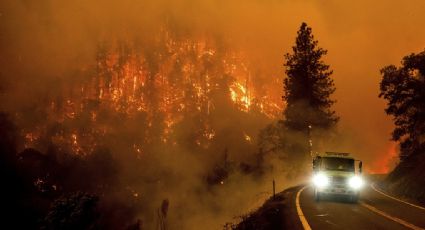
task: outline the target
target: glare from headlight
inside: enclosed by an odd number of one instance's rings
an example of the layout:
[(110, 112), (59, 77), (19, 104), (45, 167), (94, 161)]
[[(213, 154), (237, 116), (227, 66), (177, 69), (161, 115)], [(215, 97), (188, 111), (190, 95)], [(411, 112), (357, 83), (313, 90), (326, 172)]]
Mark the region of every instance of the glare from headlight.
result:
[(320, 187), (324, 187), (328, 185), (330, 181), (329, 182), (329, 178), (325, 175), (320, 173), (316, 175), (313, 178), (313, 182), (315, 186)]
[(363, 186), (364, 182), (363, 182), (362, 178), (361, 178), (358, 176), (354, 176), (350, 178), (349, 182), (349, 186), (355, 189), (359, 189)]

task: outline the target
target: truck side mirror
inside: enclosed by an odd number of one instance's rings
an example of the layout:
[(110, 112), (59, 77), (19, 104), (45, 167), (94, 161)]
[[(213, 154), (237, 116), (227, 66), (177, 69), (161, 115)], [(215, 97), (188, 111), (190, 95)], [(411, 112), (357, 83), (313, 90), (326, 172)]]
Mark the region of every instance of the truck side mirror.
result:
[(360, 161), (359, 164), (359, 173), (362, 174), (362, 161)]

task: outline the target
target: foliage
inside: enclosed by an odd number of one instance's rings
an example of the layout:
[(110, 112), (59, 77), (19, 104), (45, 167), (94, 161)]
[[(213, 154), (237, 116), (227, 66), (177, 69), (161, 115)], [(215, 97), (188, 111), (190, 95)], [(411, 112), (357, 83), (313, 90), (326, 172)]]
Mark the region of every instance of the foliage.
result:
[(302, 163), (307, 155), (312, 130), (322, 131), (334, 128), (339, 118), (331, 108), (335, 101), (330, 98), (335, 90), (334, 82), (330, 77), (332, 73), (329, 66), (323, 62), (322, 58), (328, 52), (318, 46), (318, 41), (314, 39), (311, 28), (304, 22), (297, 33), (295, 44), (292, 48), (293, 53), (287, 53), (285, 56), (286, 77), (284, 80), (284, 92), (283, 99), (286, 103), (286, 107), (284, 111), (284, 119), (263, 129), (259, 137), (260, 147), (262, 154), (275, 153), (281, 158), (285, 158), (289, 166), (295, 163)]
[(284, 140), (284, 128), (285, 128), (282, 121), (278, 121), (278, 122), (270, 124), (260, 131), (259, 138), (259, 143), (260, 151), (263, 153), (268, 153), (270, 152), (277, 153), (283, 149), (284, 145), (283, 138)]
[(47, 215), (45, 219), (45, 229), (65, 230), (70, 229), (96, 229), (96, 221), (99, 216), (99, 214), (96, 208), (98, 201), (98, 197), (96, 196), (78, 192), (68, 197), (63, 197), (56, 200), (53, 204), (51, 209)]
[(379, 96), (387, 100), (386, 113), (394, 117), (395, 128), (392, 134), (392, 140), (400, 142), (401, 152), (400, 158), (403, 159), (408, 156), (425, 150), (425, 135), (424, 137), (425, 129), (425, 51), (418, 54), (412, 54), (404, 57), (401, 63), (403, 66), (397, 67), (392, 64), (381, 69), (382, 79), (380, 86), (381, 92)]
[(332, 73), (330, 66), (324, 63), (322, 58), (328, 52), (318, 46), (318, 41), (314, 39), (311, 28), (303, 22), (297, 34), (296, 43), (292, 48), (293, 54), (285, 54), (285, 65), (287, 78), (284, 79), (284, 94), (283, 98), (286, 102), (287, 106), (284, 112), (286, 126), (291, 129), (306, 132), (309, 126), (325, 129), (332, 128), (339, 119), (331, 108), (335, 101), (329, 98), (335, 92), (334, 82), (330, 77)]
[[(1, 194), (5, 201), (3, 207), (5, 211), (4, 220), (4, 226), (13, 226), (17, 229), (40, 229), (40, 221), (48, 212), (44, 226), (47, 229), (84, 229), (83, 225), (87, 224), (86, 229), (91, 228), (91, 221), (96, 220), (96, 225), (104, 229), (115, 229), (124, 227), (133, 223), (133, 229), (139, 229), (141, 225), (134, 224), (135, 212), (133, 207), (121, 201), (113, 201), (112, 194), (117, 188), (111, 185), (116, 183), (117, 162), (108, 150), (103, 148), (97, 148), (91, 155), (84, 157), (75, 156), (62, 152), (55, 146), (50, 146), (46, 153), (30, 148), (17, 153), (16, 146), (19, 141), (19, 136), (14, 124), (5, 113), (0, 113), (0, 155), (1, 161), (0, 176), (3, 183)], [(97, 195), (86, 195), (87, 193), (75, 193), (75, 191), (83, 191), (102, 196), (102, 206), (97, 207)], [(63, 196), (70, 193), (75, 195), (68, 197)], [(53, 207), (49, 212), (49, 206), (53, 203)], [(102, 215), (97, 220), (97, 212)]]

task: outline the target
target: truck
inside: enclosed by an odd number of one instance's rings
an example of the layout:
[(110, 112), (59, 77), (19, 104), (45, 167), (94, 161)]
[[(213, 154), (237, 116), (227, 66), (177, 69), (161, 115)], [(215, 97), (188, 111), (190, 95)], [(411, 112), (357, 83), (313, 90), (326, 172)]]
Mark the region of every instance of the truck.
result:
[[(355, 203), (359, 200), (360, 191), (364, 185), (364, 181), (362, 177), (362, 161), (354, 159), (349, 153), (331, 152), (326, 152), (323, 154), (319, 154), (313, 157), (313, 175), (314, 197), (316, 201), (320, 201), (324, 196), (333, 196), (335, 195), (347, 197), (350, 201)], [(356, 165), (358, 165), (357, 171), (356, 169)]]

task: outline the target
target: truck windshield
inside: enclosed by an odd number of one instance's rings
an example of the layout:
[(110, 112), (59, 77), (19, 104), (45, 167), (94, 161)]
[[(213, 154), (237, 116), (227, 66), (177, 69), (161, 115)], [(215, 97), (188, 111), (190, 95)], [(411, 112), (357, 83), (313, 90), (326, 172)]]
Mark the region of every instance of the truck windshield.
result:
[(355, 169), (354, 159), (338, 158), (331, 158), (325, 157), (323, 158), (322, 159), (322, 165), (321, 163), (322, 169), (328, 170), (343, 171), (353, 172)]

